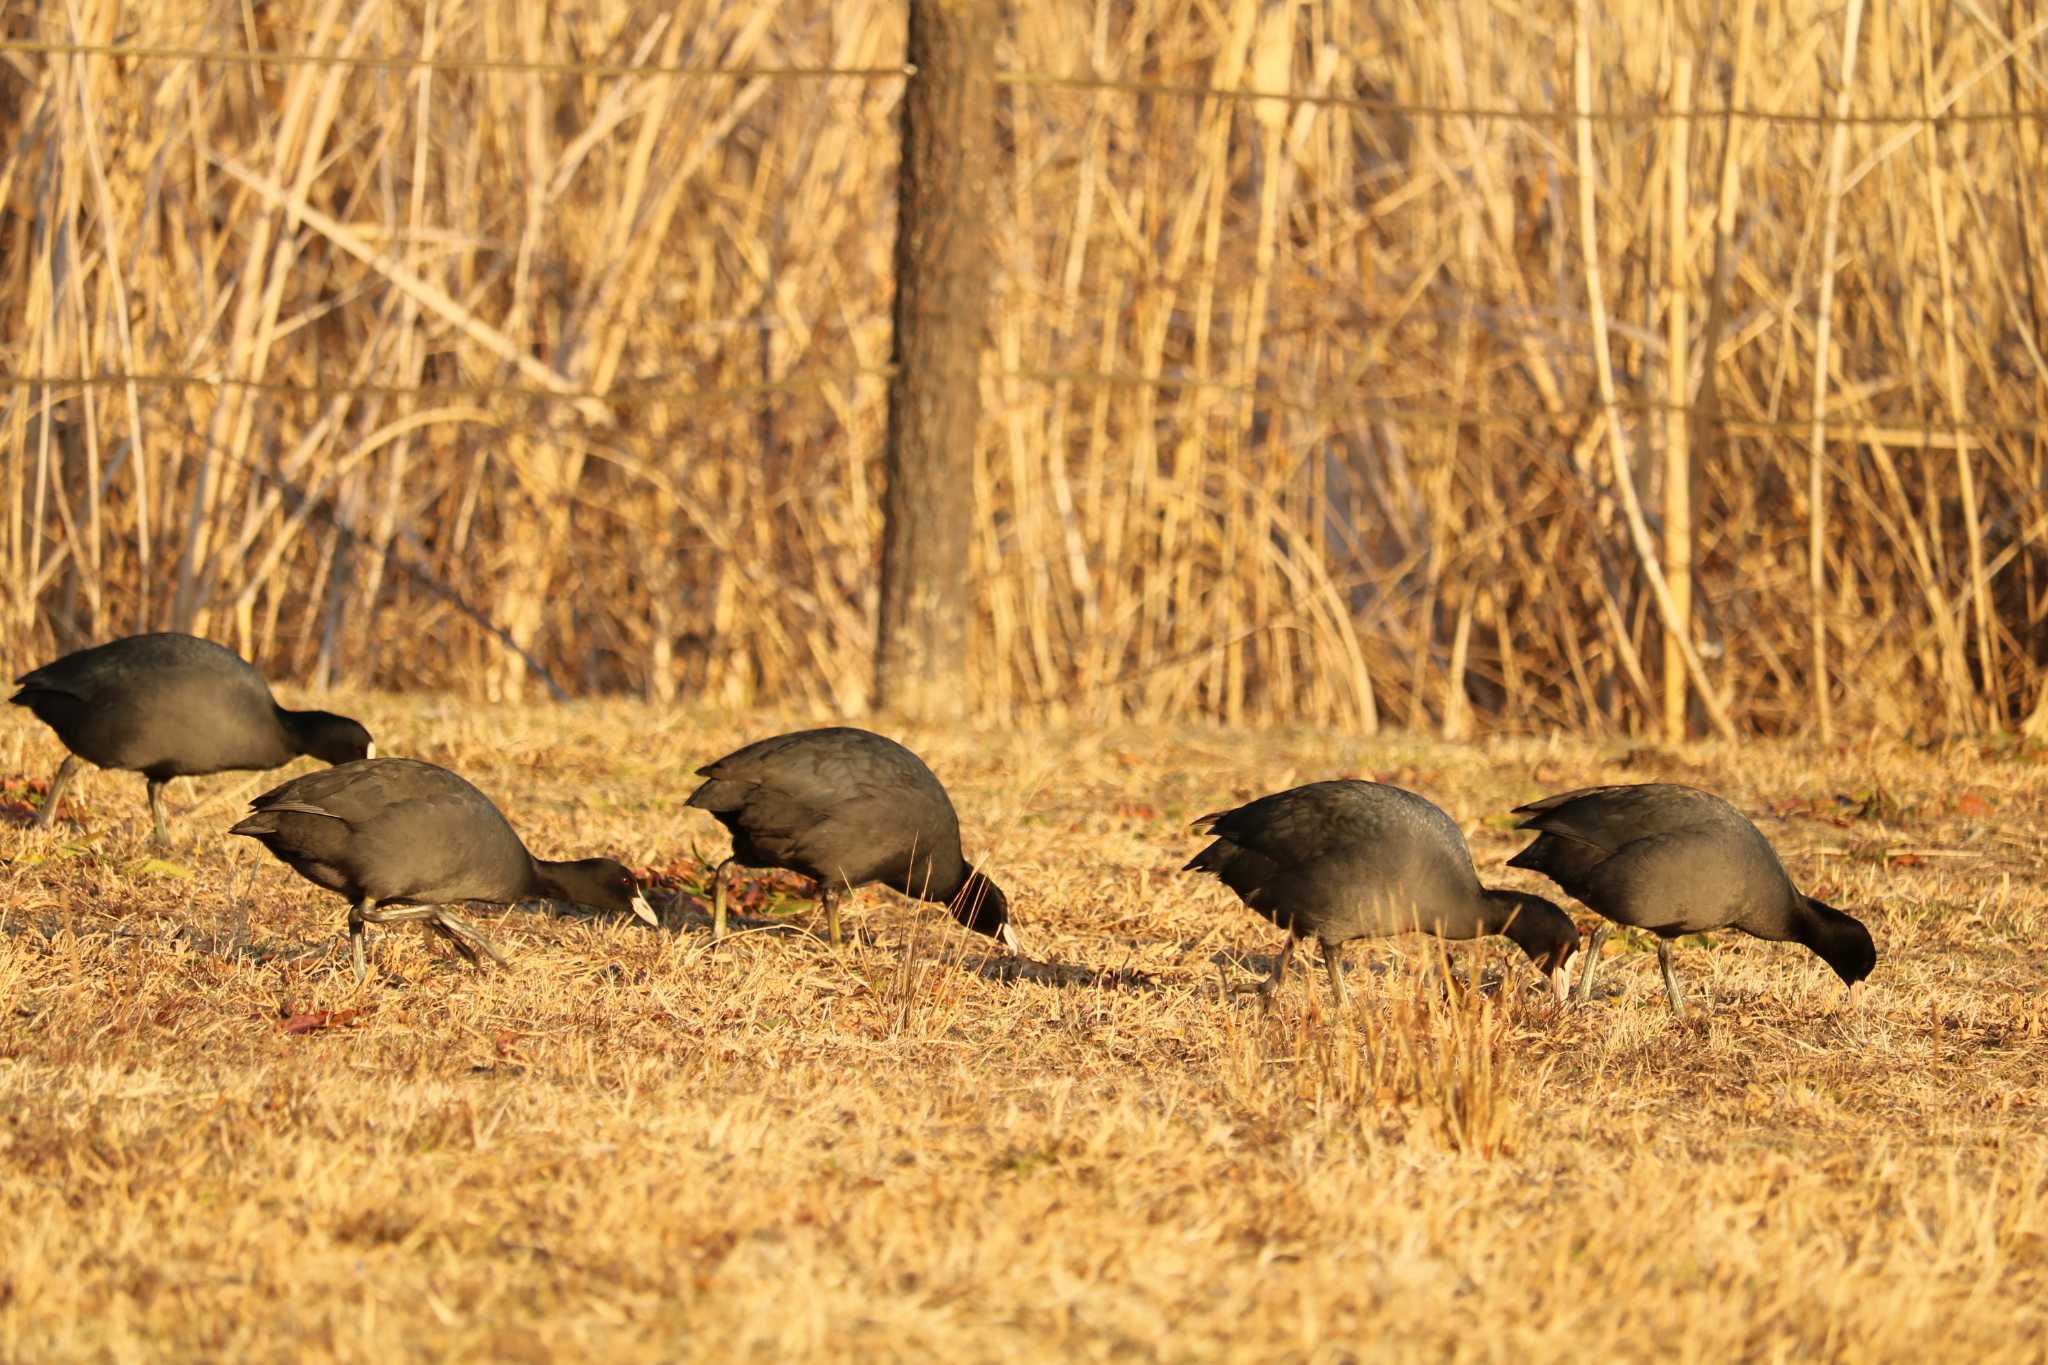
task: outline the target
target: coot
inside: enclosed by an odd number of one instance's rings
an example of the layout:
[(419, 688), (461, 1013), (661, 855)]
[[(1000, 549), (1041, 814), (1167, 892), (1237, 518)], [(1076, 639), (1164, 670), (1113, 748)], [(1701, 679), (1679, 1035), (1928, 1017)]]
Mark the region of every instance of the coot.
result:
[(157, 633), (127, 637), (64, 656), (15, 680), (22, 689), (11, 698), (53, 729), (70, 752), (53, 778), (34, 826), (47, 827), (81, 758), (100, 767), (143, 773), (158, 844), (169, 842), (162, 790), (171, 778), (277, 767), (304, 753), (333, 764), (375, 756), (368, 730), (354, 720), (323, 711), (290, 711), (277, 705), (262, 674), (228, 648), (187, 634)]
[[(1638, 784), (1587, 788), (1545, 798), (1517, 808), (1523, 827), (1540, 833), (1509, 865), (1541, 872), (1607, 920), (1646, 929), (1657, 935), (1659, 960), (1670, 1007), (1681, 1017), (1685, 1011), (1671, 962), (1672, 938), (1730, 927), (1767, 940), (1800, 942), (1822, 957), (1847, 985), (1852, 1008), (1877, 960), (1872, 936), (1858, 919), (1797, 891), (1765, 836), (1729, 803), (1707, 792), (1678, 784)], [(1579, 1000), (1589, 999), (1599, 948), (1610, 928), (1604, 923), (1595, 931), (1579, 989)]]
[(1502, 933), (1524, 950), (1563, 1000), (1569, 984), (1569, 960), (1579, 947), (1579, 934), (1569, 917), (1549, 901), (1525, 893), (1481, 887), (1463, 834), (1446, 813), (1424, 798), (1393, 786), (1356, 779), (1315, 782), (1266, 796), (1239, 807), (1201, 817), (1192, 828), (1216, 836), (1183, 870), (1212, 873), (1258, 913), (1289, 932), (1276, 969), (1260, 989), (1268, 994), (1283, 983), (1296, 938), (1318, 938), (1337, 1003), (1347, 1003), (1341, 960), (1350, 940), (1416, 930), (1455, 940)]
[(658, 923), (627, 868), (606, 857), (560, 862), (535, 859), (488, 796), (451, 771), (419, 760), (388, 758), (347, 763), (297, 778), (254, 798), (250, 813), (229, 832), (254, 838), (307, 879), (348, 898), (352, 954), (358, 980), (365, 976), (364, 926), (419, 918), (447, 938), (473, 963), (481, 952), (503, 966), (503, 959), (478, 930), (448, 909), (448, 903), (470, 901), (502, 905), (528, 899), (553, 899), (616, 912), (630, 911), (650, 924)]
[(833, 945), (841, 941), (838, 901), (843, 891), (876, 882), (917, 899), (944, 905), (959, 923), (1019, 950), (1004, 892), (962, 857), (957, 815), (943, 786), (916, 754), (892, 740), (854, 727), (830, 727), (777, 736), (752, 743), (697, 771), (705, 780), (686, 804), (710, 812), (731, 833), (732, 853), (714, 873), (714, 940), (726, 934), (725, 875), (729, 867), (783, 868), (817, 881)]

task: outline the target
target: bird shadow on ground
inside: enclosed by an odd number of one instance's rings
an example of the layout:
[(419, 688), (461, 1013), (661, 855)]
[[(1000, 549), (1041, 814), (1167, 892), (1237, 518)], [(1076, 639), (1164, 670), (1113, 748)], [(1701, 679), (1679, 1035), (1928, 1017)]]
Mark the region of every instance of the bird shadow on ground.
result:
[[(1374, 989), (1411, 991), (1423, 986), (1440, 995), (1477, 991), (1478, 995), (1500, 998), (1518, 993), (1539, 994), (1547, 992), (1548, 986), (1531, 975), (1489, 966), (1481, 969), (1476, 977), (1462, 965), (1427, 965), (1407, 959), (1363, 956), (1355, 950), (1343, 966), (1346, 982), (1354, 987), (1370, 981)], [(1261, 955), (1222, 950), (1210, 954), (1207, 961), (1215, 968), (1225, 994), (1258, 994), (1262, 980), (1270, 979), (1281, 958), (1278, 952)], [(1320, 955), (1297, 951), (1285, 990), (1297, 990), (1297, 978), (1311, 978), (1313, 989), (1328, 990), (1328, 973)], [(1594, 995), (1603, 999), (1622, 991), (1602, 981)]]
[(949, 957), (943, 961), (984, 980), (1007, 983), (1024, 982), (1041, 985), (1139, 992), (1158, 992), (1163, 986), (1155, 976), (1129, 968), (1098, 968), (1076, 964), (1017, 956), (981, 956), (970, 959)]
[(315, 959), (333, 953), (332, 942), (311, 946), (252, 938), (245, 924), (205, 929), (183, 926), (164, 932), (125, 929), (117, 926), (83, 925), (43, 915), (31, 918), (10, 917), (0, 924), (0, 933), (12, 938), (30, 940), (30, 951), (54, 952), (57, 938), (68, 931), (75, 940), (101, 939), (110, 944), (135, 945), (150, 943), (160, 945), (177, 944), (194, 953), (227, 961), (262, 965)]

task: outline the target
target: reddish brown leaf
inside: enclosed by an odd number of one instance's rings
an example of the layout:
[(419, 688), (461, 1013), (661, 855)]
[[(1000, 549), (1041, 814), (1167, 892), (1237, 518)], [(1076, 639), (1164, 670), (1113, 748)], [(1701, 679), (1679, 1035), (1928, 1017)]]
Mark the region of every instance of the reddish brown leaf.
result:
[(1983, 818), (1991, 813), (1990, 805), (1982, 798), (1973, 793), (1965, 792), (1955, 799), (1955, 810), (1958, 815), (1973, 818)]
[(300, 1036), (329, 1029), (350, 1026), (374, 1012), (373, 1005), (333, 1011), (323, 1010), (288, 1014), (278, 1020), (279, 1031), (292, 1036)]

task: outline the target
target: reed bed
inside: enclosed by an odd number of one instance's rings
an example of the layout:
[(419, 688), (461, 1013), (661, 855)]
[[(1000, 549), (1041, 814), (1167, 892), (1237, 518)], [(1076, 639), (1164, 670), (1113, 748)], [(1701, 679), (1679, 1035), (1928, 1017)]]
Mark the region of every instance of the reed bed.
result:
[[(1292, 721), (1370, 729), (1962, 733), (2048, 724), (2048, 468), (2044, 468), (2043, 22), (2023, 5), (1488, 4), (1488, 0), (1015, 6), (1003, 43), (998, 263), (977, 450), (971, 685), (983, 719)], [(610, 692), (859, 713), (870, 686), (902, 7), (685, 3), (350, 0), (244, 7), (199, 0), (66, 0), (0, 17), (0, 447), (0, 650), (20, 659), (136, 627), (196, 629), (315, 684), (453, 687), (492, 699)], [(321, 54), (350, 62), (201, 58), (206, 53)]]

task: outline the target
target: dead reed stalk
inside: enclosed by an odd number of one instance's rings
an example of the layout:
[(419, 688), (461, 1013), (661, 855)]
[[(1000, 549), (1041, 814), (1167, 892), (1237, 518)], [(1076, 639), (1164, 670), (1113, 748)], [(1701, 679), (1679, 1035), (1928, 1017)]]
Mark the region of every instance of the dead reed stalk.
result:
[[(1000, 59), (1018, 78), (999, 88), (998, 260), (977, 456), (969, 674), (984, 719), (1083, 717), (1678, 733), (1682, 673), (1719, 732), (1955, 728), (2048, 713), (2047, 367), (2039, 323), (2042, 20), (1926, 6), (1634, 4), (1585, 16), (1581, 83), (1560, 34), (1576, 6), (1545, 0), (1505, 27), (1493, 6), (1137, 2), (1016, 10)], [(501, 1), (343, 0), (240, 20), (198, 0), (9, 8), (0, 83), (1, 648), (23, 659), (124, 630), (174, 625), (222, 636), (284, 675), (500, 695), (613, 691), (860, 711), (872, 653), (898, 79), (761, 74), (901, 65), (901, 10), (604, 0), (561, 14)], [(196, 59), (207, 49), (355, 55), (351, 63)], [(1300, 103), (1183, 94), (1216, 85), (1300, 92)], [(1712, 230), (1690, 179), (1714, 166)]]

